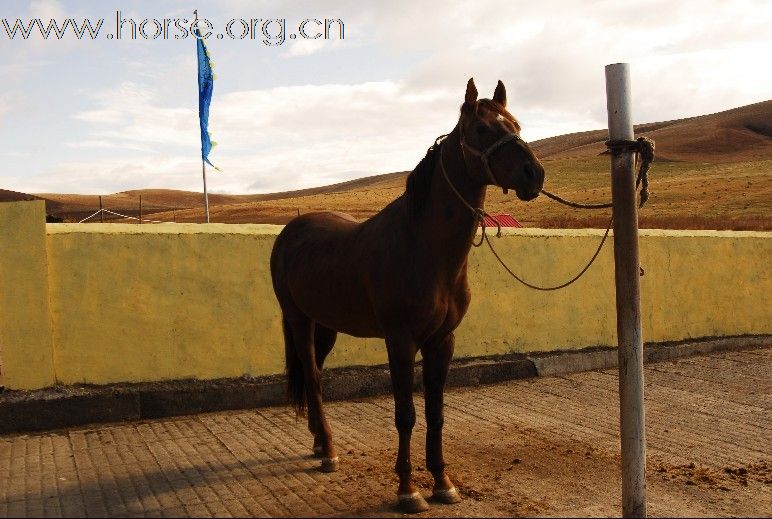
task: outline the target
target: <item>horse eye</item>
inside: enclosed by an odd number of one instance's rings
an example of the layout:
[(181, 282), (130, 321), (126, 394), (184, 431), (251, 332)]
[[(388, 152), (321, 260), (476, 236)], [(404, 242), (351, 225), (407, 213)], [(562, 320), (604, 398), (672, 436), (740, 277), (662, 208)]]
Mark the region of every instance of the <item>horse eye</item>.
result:
[(488, 127), (485, 125), (481, 123), (476, 126), (476, 131), (478, 134), (482, 134), (487, 132), (488, 131)]

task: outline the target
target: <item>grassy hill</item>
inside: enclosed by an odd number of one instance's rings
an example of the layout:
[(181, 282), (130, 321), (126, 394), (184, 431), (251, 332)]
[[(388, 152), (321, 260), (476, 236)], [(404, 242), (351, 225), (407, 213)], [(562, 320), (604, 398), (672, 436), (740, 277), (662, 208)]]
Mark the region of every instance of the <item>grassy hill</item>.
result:
[[(641, 227), (772, 230), (772, 101), (766, 101), (714, 114), (636, 126), (636, 135), (647, 135), (656, 141), (657, 159), (651, 169), (651, 198), (641, 213)], [(403, 192), (407, 171), (358, 179), (328, 186), (279, 193), (248, 195), (210, 195), (211, 221), (233, 223), (284, 223), (299, 213), (322, 210), (340, 210), (361, 218), (369, 217)], [(577, 201), (607, 201), (610, 197), (608, 156), (603, 156), (606, 129), (552, 137), (530, 143), (544, 163), (547, 174), (545, 188)], [(505, 197), (499, 190), (490, 189), (487, 201), (487, 211), (511, 213), (526, 226), (551, 227), (602, 227), (607, 223), (607, 211), (580, 211), (564, 207), (542, 197), (530, 203), (521, 202), (511, 193)], [(129, 215), (138, 214), (140, 194), (143, 201), (143, 213), (154, 220), (201, 222), (203, 217), (200, 193), (170, 190), (137, 190), (102, 197), (105, 207)], [(98, 196), (85, 195), (37, 194), (52, 203), (52, 210), (69, 221), (76, 221), (99, 208)]]

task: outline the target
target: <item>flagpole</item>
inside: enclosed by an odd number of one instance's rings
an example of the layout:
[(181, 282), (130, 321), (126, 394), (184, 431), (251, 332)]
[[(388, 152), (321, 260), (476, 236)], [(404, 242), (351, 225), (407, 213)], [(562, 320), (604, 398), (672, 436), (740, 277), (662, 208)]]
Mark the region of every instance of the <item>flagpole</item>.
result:
[(208, 196), (206, 182), (206, 173), (205, 162), (202, 158), (202, 171), (203, 179), (204, 195), (205, 207), (206, 223), (210, 223), (209, 205), (208, 200)]
[[(209, 205), (208, 200), (208, 196), (206, 182), (206, 166), (205, 168), (206, 161), (202, 155), (202, 169), (203, 185), (204, 193), (205, 211), (206, 223), (210, 223)], [(196, 30), (198, 30), (198, 21), (197, 10), (194, 10), (194, 25), (196, 26)]]

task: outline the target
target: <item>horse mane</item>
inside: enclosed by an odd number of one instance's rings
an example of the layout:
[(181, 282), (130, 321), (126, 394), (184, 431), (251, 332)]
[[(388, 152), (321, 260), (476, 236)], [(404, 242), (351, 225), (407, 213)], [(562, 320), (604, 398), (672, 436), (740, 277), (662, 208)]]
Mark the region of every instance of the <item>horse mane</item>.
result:
[(431, 184), (434, 170), (437, 158), (441, 149), (442, 141), (448, 136), (444, 135), (436, 139), (435, 143), (427, 149), (426, 154), (408, 176), (406, 182), (406, 188), (405, 195), (410, 214), (414, 216), (420, 214), (425, 204), (430, 192)]

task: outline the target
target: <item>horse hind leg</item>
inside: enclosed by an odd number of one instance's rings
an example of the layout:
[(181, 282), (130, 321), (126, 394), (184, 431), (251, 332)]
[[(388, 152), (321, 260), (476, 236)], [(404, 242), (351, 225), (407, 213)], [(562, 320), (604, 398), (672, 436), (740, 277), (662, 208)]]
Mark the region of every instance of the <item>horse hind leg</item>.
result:
[[(314, 340), (315, 360), (317, 368), (321, 373), (324, 362), (334, 345), (337, 337), (337, 332), (321, 325), (316, 323), (314, 333)], [(320, 410), (315, 420), (309, 412), (308, 423), (309, 430), (314, 437), (313, 452), (316, 457), (323, 457), (323, 444), (325, 439), (324, 428), (322, 420), (325, 415), (322, 402), (321, 387), (319, 396)]]
[(315, 355), (317, 367), (321, 370), (325, 360), (333, 348), (337, 338), (337, 333), (336, 331), (316, 323), (314, 333)]
[(307, 407), (309, 428), (315, 437), (319, 437), (320, 455), (322, 459), (320, 470), (324, 472), (332, 472), (338, 469), (338, 459), (332, 441), (332, 435), (322, 407), (321, 382), (321, 371), (317, 364), (317, 356), (315, 350), (315, 323), (308, 317), (304, 315), (299, 315), (294, 318), (287, 319), (296, 353), (302, 367), (306, 403)]

